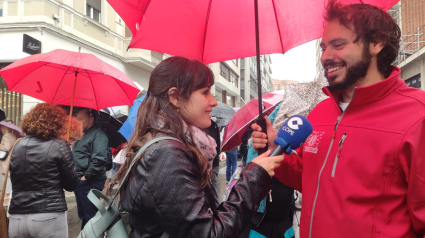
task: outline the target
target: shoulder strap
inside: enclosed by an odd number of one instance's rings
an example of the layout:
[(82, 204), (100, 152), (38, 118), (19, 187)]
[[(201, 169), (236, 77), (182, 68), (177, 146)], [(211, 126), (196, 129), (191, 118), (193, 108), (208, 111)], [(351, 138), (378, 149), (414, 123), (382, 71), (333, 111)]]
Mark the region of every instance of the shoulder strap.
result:
[(181, 142), (181, 141), (173, 137), (160, 137), (152, 140), (147, 143), (140, 149), (138, 151), (134, 157), (119, 187), (110, 204), (107, 210), (113, 205), (122, 187), (128, 176), (138, 157), (140, 157), (143, 152), (151, 145), (159, 141), (164, 140), (175, 140)]
[(17, 143), (21, 138), (18, 138), (15, 142), (6, 159), (7, 165), (6, 164), (6, 169), (4, 178), (3, 185), (0, 195), (0, 204), (3, 204), (4, 200), (5, 192), (7, 184), (7, 182), (9, 171), (10, 162), (11, 156), (15, 146)]

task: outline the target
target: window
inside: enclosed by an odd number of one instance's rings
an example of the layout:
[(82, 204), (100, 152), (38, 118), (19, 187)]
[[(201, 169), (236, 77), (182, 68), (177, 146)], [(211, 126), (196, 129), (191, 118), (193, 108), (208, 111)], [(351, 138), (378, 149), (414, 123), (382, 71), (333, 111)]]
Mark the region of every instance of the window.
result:
[(86, 11), (86, 15), (94, 20), (98, 22), (101, 22), (101, 0), (87, 0)]
[(229, 80), (229, 69), (225, 64), (221, 63), (220, 64), (220, 75), (226, 79)]
[(156, 65), (160, 63), (164, 58), (164, 54), (159, 52), (153, 51), (151, 51), (151, 61)]
[(238, 59), (233, 59), (232, 61), (237, 67), (238, 65)]
[(258, 91), (257, 79), (251, 76), (250, 79), (250, 85), (251, 89), (255, 92), (259, 92)]
[(236, 99), (236, 97), (235, 96), (227, 95), (226, 98), (226, 104), (230, 106), (231, 107), (235, 107)]
[(405, 83), (410, 87), (415, 88), (419, 88), (420, 90), (421, 86), (421, 74), (417, 74), (419, 75), (416, 75), (406, 80)]
[(240, 68), (243, 69), (244, 69), (244, 58), (241, 58), (240, 61)]
[(222, 63), (220, 63), (220, 75), (228, 81), (233, 85), (237, 87), (238, 87), (238, 75), (231, 70), (226, 64)]
[(241, 80), (244, 80), (244, 77), (245, 71), (246, 70), (242, 69), (240, 71), (240, 76)]
[(242, 89), (240, 91), (240, 98), (243, 100), (245, 100), (245, 91), (246, 90)]
[(255, 57), (251, 57), (250, 64), (250, 66), (251, 72), (255, 74), (256, 76), (257, 74), (257, 66)]
[(231, 72), (230, 75), (230, 80), (231, 84), (237, 87), (238, 87), (238, 77), (235, 73)]
[(222, 102), (222, 89), (216, 86), (215, 91), (215, 99), (218, 101)]

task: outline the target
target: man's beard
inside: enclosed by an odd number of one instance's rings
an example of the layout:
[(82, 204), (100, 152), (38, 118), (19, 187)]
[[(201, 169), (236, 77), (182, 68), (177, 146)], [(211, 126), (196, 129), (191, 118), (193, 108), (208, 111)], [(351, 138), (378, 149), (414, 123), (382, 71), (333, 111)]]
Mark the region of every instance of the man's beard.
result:
[[(365, 77), (368, 69), (371, 63), (372, 56), (369, 51), (368, 44), (364, 44), (363, 51), (361, 60), (357, 62), (353, 65), (349, 67), (346, 64), (347, 70), (346, 75), (344, 79), (340, 82), (336, 83), (331, 83), (336, 79), (337, 75), (329, 78), (325, 69), (324, 73), (329, 83), (328, 89), (331, 91), (345, 90), (354, 84), (361, 78)], [(324, 68), (337, 64), (331, 60), (330, 62), (325, 62)]]

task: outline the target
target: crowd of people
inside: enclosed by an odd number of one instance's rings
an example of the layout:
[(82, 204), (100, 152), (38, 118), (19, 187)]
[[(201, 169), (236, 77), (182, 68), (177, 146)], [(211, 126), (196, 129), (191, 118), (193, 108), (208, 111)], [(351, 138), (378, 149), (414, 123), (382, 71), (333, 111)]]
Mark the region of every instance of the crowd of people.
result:
[[(304, 110), (313, 126), (313, 134), (295, 154), (270, 157), (276, 135), (272, 122), (267, 118), (267, 134), (255, 123), (244, 137), (243, 169), (237, 182), (229, 193), (227, 200), (220, 203), (217, 195), (218, 157), (220, 150), (220, 137), (217, 125), (211, 121), (211, 111), (218, 104), (210, 90), (215, 80), (211, 69), (198, 61), (176, 56), (165, 59), (155, 67), (150, 76), (148, 92), (138, 110), (136, 126), (130, 141), (111, 151), (108, 145), (108, 136), (95, 124), (97, 112), (91, 109), (80, 109), (69, 125), (67, 113), (59, 106), (42, 103), (36, 105), (20, 122), (22, 136), (0, 122), (2, 137), (0, 150), (10, 152), (10, 175), (12, 192), (9, 209), (9, 237), (68, 237), (67, 208), (64, 190), (74, 192), (82, 229), (98, 210), (88, 199), (89, 190), (96, 189), (102, 191), (107, 180), (107, 159), (113, 155), (116, 163), (110, 173), (111, 182), (124, 184), (120, 194), (120, 209), (129, 213), (130, 237), (293, 237), (286, 231), (291, 227), (290, 208), (283, 204), (292, 204), (294, 188), (303, 193), (300, 237), (425, 237), (425, 183), (423, 170), (425, 163), (425, 93), (407, 86), (400, 77), (400, 69), (391, 65), (399, 50), (400, 30), (390, 15), (374, 6), (363, 4), (341, 5), (331, 0), (326, 10), (324, 31), (320, 46), (323, 52), (321, 60), (329, 86), (322, 89), (329, 98), (319, 101), (312, 111)], [(236, 167), (237, 151), (230, 151), (227, 156), (228, 170), (225, 175), (228, 182)], [(172, 137), (152, 144), (138, 158), (134, 157), (142, 147), (155, 138)], [(254, 151), (266, 147), (270, 149), (259, 156)], [(68, 126), (71, 130), (69, 142), (65, 140)], [(283, 110), (284, 102), (275, 111)], [(1, 173), (4, 161), (0, 161)], [(124, 181), (127, 171), (130, 176)]]

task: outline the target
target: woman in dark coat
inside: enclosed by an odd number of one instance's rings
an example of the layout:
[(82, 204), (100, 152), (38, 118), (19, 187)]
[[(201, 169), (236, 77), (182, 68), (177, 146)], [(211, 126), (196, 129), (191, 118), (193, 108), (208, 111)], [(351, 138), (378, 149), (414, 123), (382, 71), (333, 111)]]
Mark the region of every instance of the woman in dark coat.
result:
[(17, 142), (12, 152), (10, 162), (10, 174), (12, 185), (12, 196), (9, 209), (10, 216), (9, 237), (31, 238), (45, 237), (68, 238), (67, 216), (67, 206), (64, 193), (64, 189), (72, 192), (77, 186), (79, 180), (76, 173), (73, 157), (68, 142), (59, 138), (63, 136), (67, 119), (65, 111), (58, 106), (41, 103), (28, 112), (21, 122), (21, 127), (26, 136)]
[(159, 237), (168, 235), (173, 238), (203, 237), (238, 237), (240, 233), (248, 224), (260, 201), (265, 197), (271, 186), (274, 171), (283, 159), (283, 156), (267, 157), (271, 152), (264, 153), (248, 164), (231, 193), (227, 202), (223, 202), (217, 208), (209, 182), (213, 159), (216, 155), (216, 142), (203, 131), (211, 125), (211, 110), (217, 103), (210, 91), (214, 79), (212, 71), (200, 62), (179, 57), (172, 57), (163, 61), (153, 70), (150, 79), (148, 92), (138, 111), (136, 128), (128, 145), (128, 158), (115, 178), (121, 181), (135, 154), (143, 145), (154, 138), (170, 136), (179, 140), (162, 140), (150, 146), (138, 160), (125, 184), (121, 200), (122, 209), (130, 213), (129, 221), (132, 228), (131, 237)]

